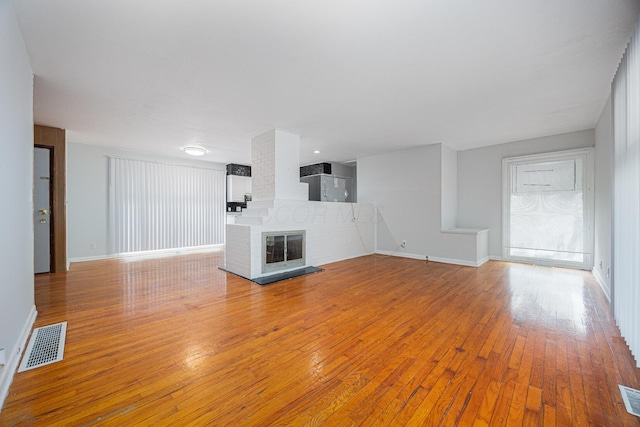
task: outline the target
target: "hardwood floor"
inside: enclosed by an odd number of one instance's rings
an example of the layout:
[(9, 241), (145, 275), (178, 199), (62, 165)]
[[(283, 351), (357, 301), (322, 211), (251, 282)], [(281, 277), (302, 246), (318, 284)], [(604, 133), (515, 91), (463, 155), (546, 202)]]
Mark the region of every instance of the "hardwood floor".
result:
[(555, 425), (640, 425), (640, 419), (626, 413), (617, 384), (640, 388), (640, 372), (609, 314), (608, 304), (590, 273), (496, 262), (473, 268), (376, 255), (327, 265), (326, 271), (262, 287), (217, 269), (224, 261), (222, 252), (133, 261), (111, 260), (73, 264), (70, 272), (36, 276), (37, 327), (67, 320), (68, 328), (64, 361), (16, 375), (0, 418), (0, 425), (260, 425), (442, 425), (446, 426)]

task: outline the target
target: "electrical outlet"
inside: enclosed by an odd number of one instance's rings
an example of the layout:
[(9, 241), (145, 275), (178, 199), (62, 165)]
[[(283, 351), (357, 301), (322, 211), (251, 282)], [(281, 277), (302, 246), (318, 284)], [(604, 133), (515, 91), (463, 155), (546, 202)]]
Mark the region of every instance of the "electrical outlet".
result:
[(4, 348), (0, 348), (0, 367), (4, 367), (5, 366), (7, 362), (6, 357), (6, 353)]
[(406, 240), (402, 240), (401, 247), (404, 248), (406, 247)]
[(603, 264), (601, 260), (599, 263), (599, 268), (602, 269), (603, 268)]
[(90, 245), (90, 249), (96, 249), (97, 246), (96, 243), (91, 243)]

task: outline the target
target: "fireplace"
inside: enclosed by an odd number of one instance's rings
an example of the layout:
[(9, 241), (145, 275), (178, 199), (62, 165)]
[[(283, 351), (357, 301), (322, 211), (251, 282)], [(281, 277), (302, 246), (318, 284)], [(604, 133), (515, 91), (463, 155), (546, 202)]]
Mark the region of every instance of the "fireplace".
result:
[(262, 232), (262, 273), (267, 273), (299, 267), (305, 266), (305, 230), (298, 230), (296, 231)]

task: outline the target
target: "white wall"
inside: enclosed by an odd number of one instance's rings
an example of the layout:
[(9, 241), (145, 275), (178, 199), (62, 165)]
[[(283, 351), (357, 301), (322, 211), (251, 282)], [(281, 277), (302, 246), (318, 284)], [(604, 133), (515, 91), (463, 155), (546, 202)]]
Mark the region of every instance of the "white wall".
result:
[(594, 249), (594, 266), (593, 270), (608, 298), (611, 298), (611, 283), (609, 271), (612, 262), (611, 257), (611, 222), (612, 156), (613, 139), (611, 98), (610, 96), (595, 127), (595, 223), (594, 234), (595, 238)]
[(441, 163), (442, 174), (441, 208), (441, 226), (443, 230), (452, 229), (457, 227), (457, 152), (443, 145), (441, 147), (441, 154), (442, 158)]
[(593, 147), (595, 142), (593, 129), (576, 132), (473, 149), (458, 152), (458, 227), (489, 228), (489, 255), (493, 257), (501, 257), (502, 229), (502, 159), (506, 157), (534, 154), (589, 147)]
[[(486, 242), (486, 232), (481, 235), (471, 230), (442, 232), (446, 229), (457, 229), (456, 216), (456, 152), (441, 144), (436, 144), (412, 149), (358, 159), (358, 193), (360, 202), (376, 204), (378, 208), (377, 217), (377, 242), (376, 251), (380, 253), (422, 259), (428, 256), (430, 260), (467, 265), (478, 265), (486, 261), (486, 243), (482, 249), (482, 241)], [(406, 247), (401, 247), (402, 240), (406, 240)]]
[(18, 352), (23, 346), (35, 318), (34, 291), (32, 201), (33, 139), (33, 79), (28, 57), (11, 1), (0, 1), (0, 79), (0, 152), (0, 200), (4, 201), (0, 214), (0, 269), (2, 276), (0, 283), (0, 348), (4, 348), (9, 364), (0, 370), (0, 408), (5, 398), (18, 362)]
[[(202, 167), (220, 170), (225, 170), (225, 164), (187, 159), (162, 157), (147, 153), (141, 153), (76, 143), (68, 141), (67, 146), (67, 254), (70, 262), (81, 259), (105, 257), (109, 255), (108, 242), (108, 157), (112, 156), (138, 160), (155, 161), (171, 164)], [(94, 243), (96, 248), (91, 249)]]
[[(357, 179), (358, 183), (358, 199), (360, 203), (376, 204), (378, 209), (377, 228), (377, 251), (404, 254), (433, 255), (441, 228), (441, 146), (437, 144), (358, 159)], [(406, 248), (400, 248), (402, 240), (406, 240)]]

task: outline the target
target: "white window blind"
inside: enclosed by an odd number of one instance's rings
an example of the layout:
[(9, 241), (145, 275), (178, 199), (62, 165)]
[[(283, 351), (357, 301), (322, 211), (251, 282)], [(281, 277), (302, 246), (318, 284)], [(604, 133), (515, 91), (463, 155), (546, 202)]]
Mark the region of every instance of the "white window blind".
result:
[(614, 316), (622, 334), (628, 344), (640, 368), (640, 47), (638, 39), (640, 35), (640, 26), (638, 24), (616, 73), (612, 86), (613, 124), (614, 142), (613, 195), (613, 294)]
[(224, 242), (225, 213), (225, 172), (216, 170), (117, 158), (109, 158), (109, 171), (110, 237), (111, 253), (121, 253), (220, 244)]

